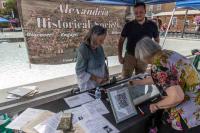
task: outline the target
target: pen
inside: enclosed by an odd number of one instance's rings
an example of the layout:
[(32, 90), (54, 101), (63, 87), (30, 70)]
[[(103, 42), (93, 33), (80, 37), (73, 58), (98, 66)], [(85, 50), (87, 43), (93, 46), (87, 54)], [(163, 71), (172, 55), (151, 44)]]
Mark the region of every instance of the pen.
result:
[(139, 106), (138, 109), (140, 111), (141, 115), (144, 115), (144, 113)]

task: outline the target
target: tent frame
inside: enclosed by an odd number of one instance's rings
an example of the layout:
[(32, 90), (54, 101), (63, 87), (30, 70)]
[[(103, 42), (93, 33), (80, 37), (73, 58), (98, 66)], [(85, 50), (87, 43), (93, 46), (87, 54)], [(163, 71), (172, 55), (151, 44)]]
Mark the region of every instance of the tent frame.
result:
[(168, 24), (167, 30), (166, 30), (163, 43), (162, 45), (162, 49), (164, 47), (167, 37), (168, 32), (172, 22), (176, 9), (176, 6), (173, 10), (170, 20)]
[[(184, 21), (184, 26), (182, 30), (181, 37), (182, 39), (184, 36), (186, 25), (187, 18), (189, 9), (191, 8), (195, 10), (199, 10), (198, 9), (191, 7), (181, 7), (186, 9)], [(177, 7), (176, 6), (173, 10), (173, 12), (169, 23), (168, 26), (167, 30), (165, 34), (164, 40), (162, 45), (162, 49), (164, 47), (167, 36), (169, 29), (170, 26), (172, 22), (172, 20), (174, 16), (175, 10), (176, 12)]]
[[(173, 18), (177, 8), (175, 7), (172, 12), (172, 14), (170, 20), (168, 24), (168, 27), (165, 33), (164, 40), (162, 45), (162, 49), (164, 47), (167, 37), (167, 35), (169, 31), (169, 29), (171, 25)], [(184, 26), (182, 30), (181, 37), (182, 39), (184, 36), (186, 26), (186, 24), (188, 13), (188, 11), (190, 10), (186, 9), (184, 20)]]

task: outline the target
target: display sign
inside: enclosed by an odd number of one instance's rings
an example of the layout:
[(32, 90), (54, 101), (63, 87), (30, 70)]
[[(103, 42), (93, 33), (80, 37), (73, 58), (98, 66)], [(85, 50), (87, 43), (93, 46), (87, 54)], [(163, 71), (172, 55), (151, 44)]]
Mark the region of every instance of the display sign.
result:
[(108, 34), (103, 46), (106, 56), (112, 56), (117, 54), (117, 45), (121, 31), (124, 25), (125, 19), (125, 14), (126, 6), (116, 6), (92, 4), (87, 3), (76, 0), (18, 0), (18, 4), (20, 17), (21, 20), (29, 54), (30, 62), (34, 64), (59, 64), (72, 62), (76, 57), (76, 49), (80, 44), (88, 31), (93, 25), (100, 25), (108, 29)]

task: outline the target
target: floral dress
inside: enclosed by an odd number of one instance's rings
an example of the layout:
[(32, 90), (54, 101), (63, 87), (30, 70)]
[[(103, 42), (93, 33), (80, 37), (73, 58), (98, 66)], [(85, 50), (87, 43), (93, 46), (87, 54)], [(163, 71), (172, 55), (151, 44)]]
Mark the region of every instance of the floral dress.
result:
[(169, 109), (168, 111), (169, 115), (170, 116), (168, 121), (174, 129), (179, 130), (183, 130), (181, 123), (181, 117), (183, 121), (184, 119), (185, 124), (190, 128), (200, 125), (200, 78), (198, 73), (191, 63), (190, 60), (179, 54), (175, 52), (167, 50), (163, 50), (156, 54), (153, 59), (152, 68), (151, 72), (153, 80), (157, 87), (162, 89), (164, 91), (171, 86), (180, 85), (184, 92), (185, 96), (185, 98), (183, 102), (177, 106)]

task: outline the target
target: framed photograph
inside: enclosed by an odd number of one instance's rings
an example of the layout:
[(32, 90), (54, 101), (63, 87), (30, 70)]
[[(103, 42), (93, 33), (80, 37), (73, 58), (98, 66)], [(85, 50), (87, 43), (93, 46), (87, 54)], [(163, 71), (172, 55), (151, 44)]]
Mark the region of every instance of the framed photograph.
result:
[(130, 96), (129, 89), (128, 90), (128, 85), (119, 85), (114, 87), (113, 87), (109, 89), (108, 90), (108, 95), (111, 105), (116, 122), (117, 123), (121, 122), (133, 116), (137, 115), (137, 112), (134, 105), (133, 106), (133, 102)]

